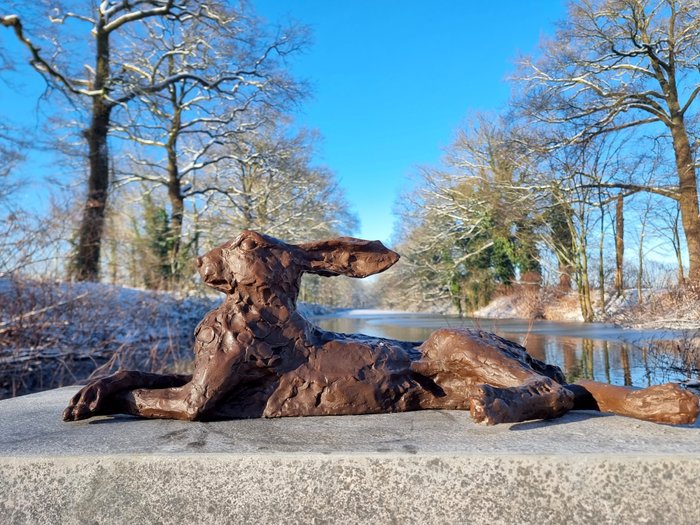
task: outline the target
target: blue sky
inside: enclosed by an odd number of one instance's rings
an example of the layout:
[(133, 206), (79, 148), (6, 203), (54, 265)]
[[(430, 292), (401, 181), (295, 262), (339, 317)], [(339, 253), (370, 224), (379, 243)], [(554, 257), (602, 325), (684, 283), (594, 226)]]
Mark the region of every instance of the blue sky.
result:
[[(565, 15), (565, 0), (500, 0), (492, 3), (469, 0), (295, 0), (251, 0), (257, 12), (274, 24), (292, 19), (312, 28), (313, 45), (290, 63), (294, 74), (309, 81), (314, 96), (302, 106), (297, 116), (298, 124), (319, 130), (324, 138), (316, 161), (334, 170), (361, 224), (357, 236), (387, 241), (391, 237), (394, 218), (392, 211), (400, 192), (409, 187), (417, 166), (437, 164), (455, 132), (469, 114), (478, 111), (496, 111), (507, 102), (510, 88), (504, 80), (513, 70), (516, 54), (534, 51), (542, 35), (553, 34), (553, 22)], [(21, 79), (20, 92), (4, 92), (2, 117), (38, 129), (44, 117), (38, 117), (36, 100), (44, 84), (30, 68), (22, 68), (14, 81)], [(36, 155), (25, 167), (32, 173), (48, 172), (52, 166), (46, 156)], [(13, 37), (7, 29), (0, 34), (0, 46), (17, 49)], [(41, 185), (28, 189), (25, 198), (42, 198)]]
[(554, 31), (554, 22), (564, 16), (566, 3), (562, 0), (502, 0), (491, 2), (468, 0), (358, 0), (350, 1), (306, 0), (300, 1), (258, 0), (253, 2), (259, 14), (274, 22), (292, 19), (311, 26), (314, 43), (307, 52), (293, 61), (293, 71), (311, 82), (315, 94), (298, 115), (301, 124), (318, 129), (325, 138), (319, 160), (336, 173), (361, 221), (359, 237), (388, 240), (392, 232), (394, 203), (401, 191), (410, 186), (410, 175), (416, 172), (416, 166), (437, 164), (455, 132), (469, 114), (476, 111), (496, 111), (507, 102), (511, 89), (504, 80), (513, 70), (516, 55), (535, 51), (541, 37)]

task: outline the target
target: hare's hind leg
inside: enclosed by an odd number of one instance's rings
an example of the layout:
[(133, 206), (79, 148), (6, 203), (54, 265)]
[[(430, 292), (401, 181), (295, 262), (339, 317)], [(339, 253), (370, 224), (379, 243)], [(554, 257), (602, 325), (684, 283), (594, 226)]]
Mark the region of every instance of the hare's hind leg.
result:
[(691, 424), (696, 421), (700, 410), (700, 400), (695, 394), (677, 384), (670, 383), (651, 386), (643, 389), (630, 387), (613, 385), (591, 381), (583, 380), (565, 387), (575, 394), (575, 409), (597, 410), (654, 422), (674, 424)]
[(484, 331), (465, 329), (441, 329), (434, 332), (421, 346), (422, 358), (412, 364), (412, 370), (431, 377), (448, 375), (475, 384), (487, 384), (498, 387), (516, 387), (536, 378), (547, 377), (558, 379), (554, 371), (559, 369), (538, 362), (533, 366), (533, 360), (521, 346)]
[(431, 378), (442, 387), (446, 394), (440, 403), (445, 407), (468, 407), (475, 420), (489, 424), (521, 421), (529, 419), (558, 417), (573, 407), (573, 394), (559, 384), (564, 379), (559, 369), (532, 359), (522, 347), (488, 332), (473, 330), (442, 329), (434, 332), (422, 346), (423, 358), (413, 364), (414, 371)]

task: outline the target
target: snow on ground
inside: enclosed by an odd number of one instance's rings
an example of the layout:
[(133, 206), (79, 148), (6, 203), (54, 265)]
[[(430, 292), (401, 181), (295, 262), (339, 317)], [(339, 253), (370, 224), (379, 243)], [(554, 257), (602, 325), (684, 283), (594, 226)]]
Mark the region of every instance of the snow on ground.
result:
[(488, 304), (473, 313), (473, 317), (492, 319), (501, 319), (518, 318), (522, 317), (522, 313), (518, 307), (517, 302), (513, 296), (499, 296), (494, 299)]
[(190, 360), (194, 328), (205, 313), (222, 301), (218, 296), (180, 297), (173, 294), (93, 283), (76, 283), (45, 282), (0, 278), (0, 398), (83, 381), (98, 367), (104, 374), (122, 367), (158, 372), (174, 367), (181, 367)]
[(642, 290), (642, 297), (640, 301), (637, 289), (625, 290), (623, 296), (611, 300), (606, 307), (604, 319), (609, 322), (632, 328), (645, 329), (673, 329), (700, 332), (700, 295), (697, 291), (685, 289), (672, 288), (667, 290)]

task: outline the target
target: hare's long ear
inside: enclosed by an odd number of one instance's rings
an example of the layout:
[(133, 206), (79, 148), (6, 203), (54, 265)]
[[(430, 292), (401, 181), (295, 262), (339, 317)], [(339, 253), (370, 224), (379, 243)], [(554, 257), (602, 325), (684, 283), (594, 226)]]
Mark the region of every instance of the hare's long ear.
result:
[(325, 276), (331, 276), (342, 275), (360, 278), (381, 272), (393, 265), (400, 258), (397, 253), (388, 249), (379, 241), (369, 241), (347, 237), (343, 237), (332, 240), (308, 243), (297, 245), (300, 250), (301, 263), (303, 271)]

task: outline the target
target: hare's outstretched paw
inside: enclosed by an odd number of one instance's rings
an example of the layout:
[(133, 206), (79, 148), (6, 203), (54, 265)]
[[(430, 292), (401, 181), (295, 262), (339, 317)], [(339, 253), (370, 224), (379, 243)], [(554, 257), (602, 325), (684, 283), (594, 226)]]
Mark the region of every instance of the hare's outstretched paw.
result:
[(700, 407), (698, 397), (688, 390), (675, 383), (669, 383), (649, 387), (631, 392), (626, 397), (625, 403), (628, 415), (641, 419), (663, 423), (676, 424), (692, 424), (696, 421)]
[(139, 386), (137, 379), (142, 375), (138, 372), (121, 371), (107, 377), (96, 379), (90, 382), (85, 386), (72, 398), (63, 414), (63, 421), (76, 421), (99, 415), (105, 415), (117, 413), (121, 411), (116, 394)]
[(92, 382), (82, 388), (70, 401), (67, 408), (63, 411), (63, 421), (75, 421), (89, 418), (101, 414), (105, 399), (108, 395), (109, 387), (103, 379)]
[(581, 380), (576, 383), (566, 386), (576, 393), (576, 404), (577, 408), (597, 410), (659, 423), (674, 424), (693, 424), (697, 419), (700, 409), (700, 399), (694, 393), (678, 384), (672, 383), (652, 386), (640, 389), (585, 380)]

